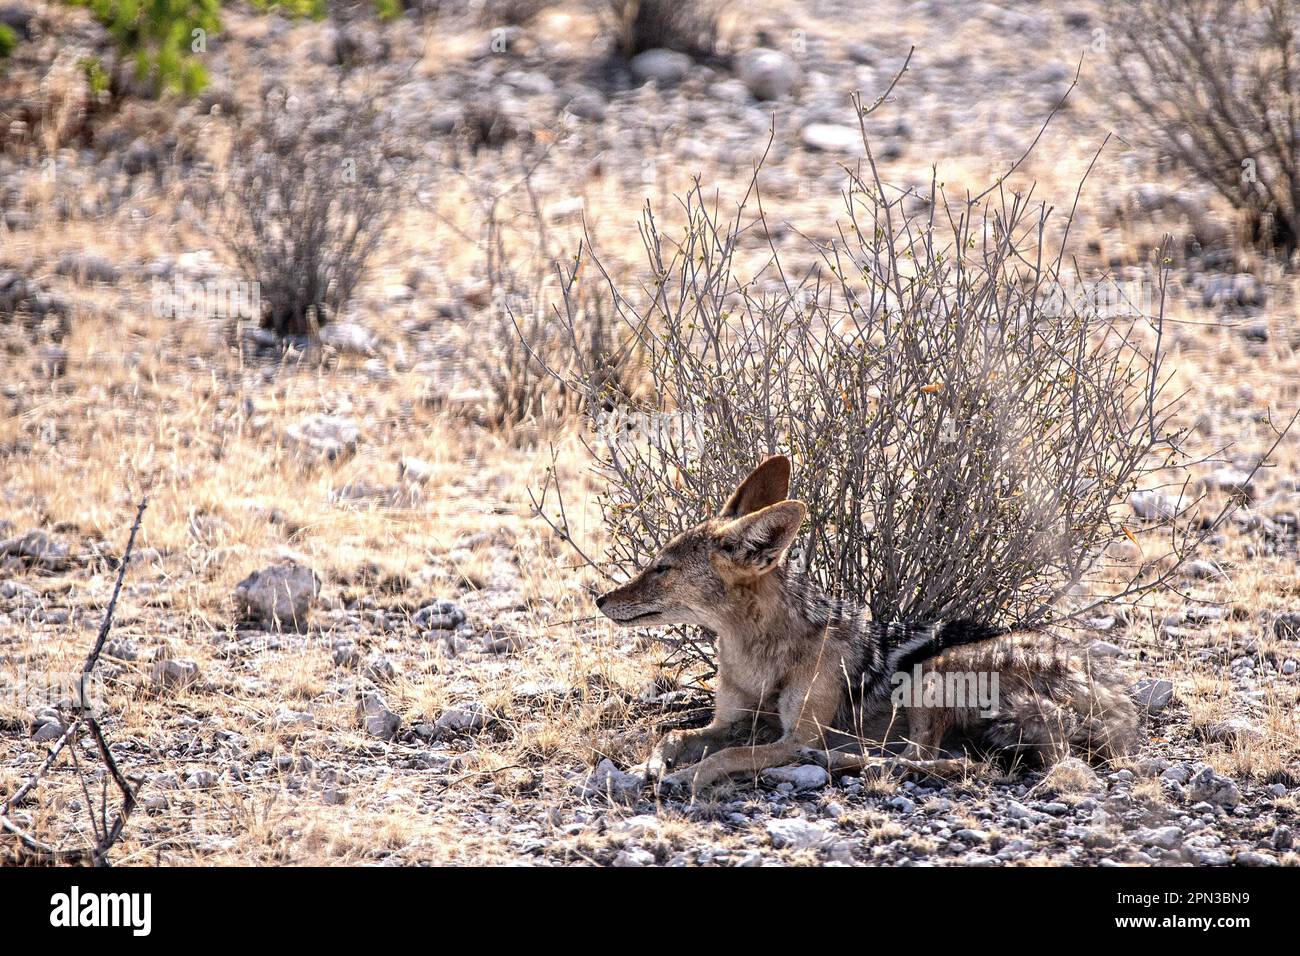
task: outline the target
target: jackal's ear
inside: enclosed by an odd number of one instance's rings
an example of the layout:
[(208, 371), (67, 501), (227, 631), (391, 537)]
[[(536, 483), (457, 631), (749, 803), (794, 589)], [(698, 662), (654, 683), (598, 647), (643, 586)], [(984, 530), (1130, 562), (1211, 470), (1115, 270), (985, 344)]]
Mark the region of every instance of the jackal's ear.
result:
[(794, 541), (807, 512), (807, 506), (801, 501), (783, 501), (736, 519), (719, 529), (718, 538), (721, 552), (734, 563), (759, 572), (765, 572), (775, 567)]
[(789, 493), (791, 464), (785, 455), (776, 455), (767, 458), (744, 479), (720, 511), (719, 518), (737, 518), (785, 500)]

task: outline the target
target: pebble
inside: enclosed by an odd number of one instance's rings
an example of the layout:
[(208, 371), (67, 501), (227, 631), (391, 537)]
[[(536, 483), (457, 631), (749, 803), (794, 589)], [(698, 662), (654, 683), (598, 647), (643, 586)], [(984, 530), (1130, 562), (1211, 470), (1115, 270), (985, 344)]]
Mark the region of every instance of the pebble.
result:
[(465, 624), (467, 619), (464, 611), (451, 600), (440, 599), (418, 609), (412, 618), (412, 624), (421, 631), (443, 630), (454, 630)]
[(1181, 845), (1184, 835), (1178, 826), (1166, 826), (1157, 828), (1143, 829), (1135, 832), (1133, 836), (1136, 841), (1147, 846), (1153, 846), (1165, 849), (1171, 849)]
[(856, 127), (826, 123), (811, 123), (803, 128), (800, 135), (803, 143), (811, 149), (827, 152), (850, 154), (859, 154), (864, 151), (861, 130)]
[(604, 758), (578, 788), (580, 795), (589, 799), (600, 795), (618, 801), (634, 801), (646, 784), (643, 777), (619, 770), (609, 758)]
[(257, 623), (269, 629), (292, 628), (302, 630), (306, 628), (309, 612), (321, 589), (321, 579), (310, 568), (290, 560), (255, 571), (237, 585), (234, 592), (234, 598), (238, 612), (243, 619)]
[(200, 675), (199, 665), (195, 661), (181, 658), (171, 658), (155, 661), (150, 677), (155, 687), (166, 690), (177, 690), (188, 686), (196, 682)]
[(1166, 708), (1173, 698), (1174, 686), (1172, 682), (1166, 679), (1144, 678), (1136, 683), (1131, 690), (1132, 695), (1139, 705), (1143, 707), (1148, 714), (1158, 714)]
[(487, 720), (487, 713), (480, 703), (473, 703), (466, 705), (447, 709), (433, 722), (439, 736), (471, 733), (485, 727)]
[(1232, 807), (1240, 804), (1241, 798), (1237, 785), (1230, 779), (1215, 773), (1210, 767), (1205, 767), (1191, 778), (1188, 788), (1188, 798), (1194, 801), (1211, 805)]
[(767, 48), (756, 48), (744, 52), (736, 60), (736, 74), (756, 99), (769, 101), (783, 99), (791, 93), (799, 79), (799, 68), (793, 59), (785, 53)]
[(796, 790), (802, 791), (823, 787), (830, 783), (830, 776), (825, 768), (812, 764), (802, 764), (771, 768), (762, 771), (761, 779), (770, 784), (789, 784)]
[(634, 78), (640, 83), (653, 82), (661, 86), (672, 86), (684, 79), (692, 70), (695, 64), (691, 57), (684, 53), (666, 49), (649, 49), (633, 57), (629, 64), (629, 68)]
[(1207, 737), (1210, 741), (1232, 745), (1257, 742), (1263, 739), (1263, 733), (1247, 719), (1234, 717), (1211, 724), (1207, 731)]
[(799, 818), (768, 820), (764, 827), (775, 848), (806, 849), (822, 846), (832, 841), (832, 834), (824, 826)]
[(401, 723), (401, 718), (389, 709), (383, 697), (377, 692), (372, 691), (363, 695), (357, 706), (357, 717), (368, 734), (379, 739), (390, 740), (395, 737)]

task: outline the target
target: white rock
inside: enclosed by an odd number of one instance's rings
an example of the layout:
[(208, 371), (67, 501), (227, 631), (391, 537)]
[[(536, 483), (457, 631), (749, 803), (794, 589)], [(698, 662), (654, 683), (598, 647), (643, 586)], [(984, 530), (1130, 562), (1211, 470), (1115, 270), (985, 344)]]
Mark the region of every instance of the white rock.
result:
[(631, 60), (629, 67), (636, 80), (643, 83), (652, 81), (662, 86), (674, 85), (682, 80), (694, 67), (694, 61), (686, 54), (676, 51), (664, 49), (651, 49), (640, 53)]
[(320, 342), (341, 352), (367, 356), (374, 356), (376, 339), (372, 333), (357, 323), (351, 322), (330, 322), (320, 328), (319, 336)]
[(1165, 520), (1175, 517), (1180, 511), (1182, 506), (1180, 501), (1164, 493), (1155, 490), (1133, 492), (1128, 499), (1131, 508), (1136, 516), (1144, 520)]
[(806, 849), (822, 846), (830, 842), (833, 838), (832, 834), (823, 826), (798, 818), (770, 820), (764, 826), (774, 846), (778, 848)]
[(1200, 580), (1216, 578), (1224, 576), (1220, 568), (1210, 560), (1199, 559), (1188, 562), (1182, 566), (1181, 572), (1184, 577)]
[(1131, 693), (1135, 700), (1150, 714), (1155, 714), (1165, 709), (1172, 699), (1174, 688), (1172, 682), (1162, 679), (1145, 678), (1137, 682), (1131, 689)]
[(1164, 849), (1172, 849), (1181, 844), (1184, 835), (1178, 826), (1166, 826), (1164, 827), (1144, 829), (1137, 831), (1133, 834), (1135, 840), (1145, 846), (1154, 846)]
[(292, 561), (287, 561), (254, 572), (236, 586), (233, 596), (240, 616), (272, 628), (290, 627), (302, 630), (306, 626), (310, 609), (321, 589), (321, 580), (311, 569)]
[(353, 420), (340, 416), (312, 414), (286, 429), (286, 444), (298, 455), (305, 458), (330, 461), (341, 460), (355, 453), (360, 441), (360, 429)]
[(1193, 776), (1188, 785), (1188, 798), (1194, 802), (1204, 802), (1216, 805), (1234, 806), (1240, 803), (1240, 793), (1234, 781), (1216, 773), (1210, 767), (1205, 767)]
[(382, 696), (376, 692), (371, 692), (364, 695), (357, 705), (357, 717), (369, 735), (389, 741), (396, 735), (401, 723), (400, 717), (389, 709)]
[(761, 775), (762, 781), (776, 785), (787, 783), (792, 784), (796, 790), (807, 790), (826, 786), (830, 781), (830, 776), (825, 768), (812, 764), (801, 764), (765, 769)]
[(618, 800), (633, 800), (640, 792), (645, 782), (643, 777), (633, 774), (620, 771), (609, 758), (604, 758), (578, 788), (584, 797), (604, 796)]
[(152, 669), (151, 678), (154, 685), (159, 688), (166, 689), (177, 689), (190, 685), (199, 679), (199, 665), (193, 660), (177, 658), (170, 658), (155, 662)]
[(821, 151), (830, 152), (859, 154), (864, 152), (862, 136), (859, 128), (840, 124), (812, 123), (803, 128), (800, 135), (803, 143), (810, 148)]
[(759, 48), (747, 51), (738, 58), (736, 65), (737, 75), (754, 97), (760, 100), (779, 100), (789, 95), (798, 81), (800, 73), (798, 66), (790, 56), (772, 49)]

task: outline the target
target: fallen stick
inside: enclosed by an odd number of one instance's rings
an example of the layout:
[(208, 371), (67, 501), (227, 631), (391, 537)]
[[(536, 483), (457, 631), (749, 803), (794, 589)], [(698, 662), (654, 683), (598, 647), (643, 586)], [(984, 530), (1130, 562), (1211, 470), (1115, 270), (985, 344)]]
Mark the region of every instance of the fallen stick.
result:
[[(124, 776), (112, 755), (97, 719), (90, 713), (85, 694), (88, 676), (96, 666), (112, 626), (115, 610), (147, 503), (147, 497), (141, 499), (118, 570), (118, 575), (95, 642), (82, 667), (76, 703), (76, 715), (49, 751), (41, 765), (30, 778), (0, 805), (0, 829), (15, 836), (29, 854), (48, 861), (65, 862), (84, 859), (88, 855), (95, 866), (108, 866), (107, 853), (119, 838), (131, 813), (137, 804), (137, 795)], [(123, 803), (110, 827), (106, 817), (102, 820), (102, 833), (92, 817), (92, 828), (97, 834), (95, 845), (88, 850), (59, 850), (41, 843), (12, 821), (8, 815), (12, 808), (28, 796), (51, 769), (61, 752), (73, 742), (83, 725), (90, 731), (100, 755), (113, 781), (123, 794)], [(87, 813), (94, 813), (87, 800)]]

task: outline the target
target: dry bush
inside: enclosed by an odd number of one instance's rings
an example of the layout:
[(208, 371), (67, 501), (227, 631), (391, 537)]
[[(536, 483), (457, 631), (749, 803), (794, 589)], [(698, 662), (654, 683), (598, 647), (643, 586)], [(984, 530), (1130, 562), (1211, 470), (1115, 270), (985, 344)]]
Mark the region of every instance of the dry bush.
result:
[(1128, 0), (1110, 5), (1111, 52), (1119, 84), (1135, 120), (1159, 149), (1207, 184), (1242, 213), (1252, 242), (1264, 251), (1292, 255), (1300, 238), (1300, 65), (1300, 7), (1290, 0)]
[[(795, 462), (793, 495), (808, 503), (809, 517), (794, 559), (830, 591), (865, 600), (877, 620), (929, 621), (957, 616), (1030, 626), (1081, 614), (1105, 600), (1135, 597), (1166, 582), (1206, 529), (1173, 518), (1131, 528), (1130, 493), (1179, 460), (1178, 435), (1170, 433), (1161, 346), (1162, 306), (1152, 318), (1097, 307), (1095, 296), (1078, 296), (1062, 265), (1069, 219), (1001, 186), (951, 204), (934, 184), (923, 204), (884, 183), (876, 171), (863, 124), (869, 171), (850, 175), (839, 239), (819, 248), (820, 263), (803, 275), (789, 274), (772, 244), (757, 275), (742, 274), (737, 264), (742, 237), (768, 234), (755, 184), (733, 217), (721, 217), (698, 185), (683, 200), (686, 223), (681, 237), (666, 237), (648, 209), (641, 224), (649, 266), (642, 293), (619, 287), (600, 265), (622, 326), (640, 338), (654, 387), (653, 401), (637, 407), (609, 394), (599, 379), (569, 383), (585, 392), (596, 427), (588, 440), (608, 537), (606, 561), (589, 560), (603, 572), (629, 572), (681, 530), (716, 512), (741, 477), (768, 453), (786, 453)], [(534, 501), (540, 515), (571, 541), (562, 489), (553, 474)], [(1142, 536), (1142, 553), (1130, 564), (1118, 562), (1108, 549)], [(1157, 261), (1155, 297), (1160, 301), (1165, 271)]]
[[(638, 358), (635, 336), (617, 334), (603, 288), (579, 284), (548, 251), (549, 237), (531, 185), (526, 189), (533, 202), (529, 220), (536, 225), (535, 239), (526, 252), (513, 256), (507, 252), (506, 232), (497, 213), (502, 196), (491, 197), (485, 208), (483, 241), (484, 269), (491, 290), (486, 347), (473, 355), (475, 378), (492, 396), (492, 417), (495, 424), (558, 423), (585, 409), (586, 389), (573, 390), (570, 381), (600, 381), (604, 390), (626, 397), (635, 392), (634, 379)], [(562, 298), (568, 303), (570, 321), (558, 321), (555, 303)], [(520, 184), (528, 184), (527, 173)]]
[(386, 147), (379, 117), (369, 103), (338, 102), (331, 110), (308, 110), (297, 102), (269, 96), (260, 114), (240, 126), (219, 188), (215, 235), (249, 280), (259, 283), (263, 326), (283, 335), (304, 335), (339, 316), (364, 275), (398, 207), (402, 192), (396, 185), (395, 158)]
[(649, 49), (664, 48), (696, 55), (713, 54), (716, 44), (719, 17), (725, 4), (722, 0), (596, 0), (598, 8), (602, 13), (609, 31), (614, 35), (618, 51), (625, 57), (630, 58)]

